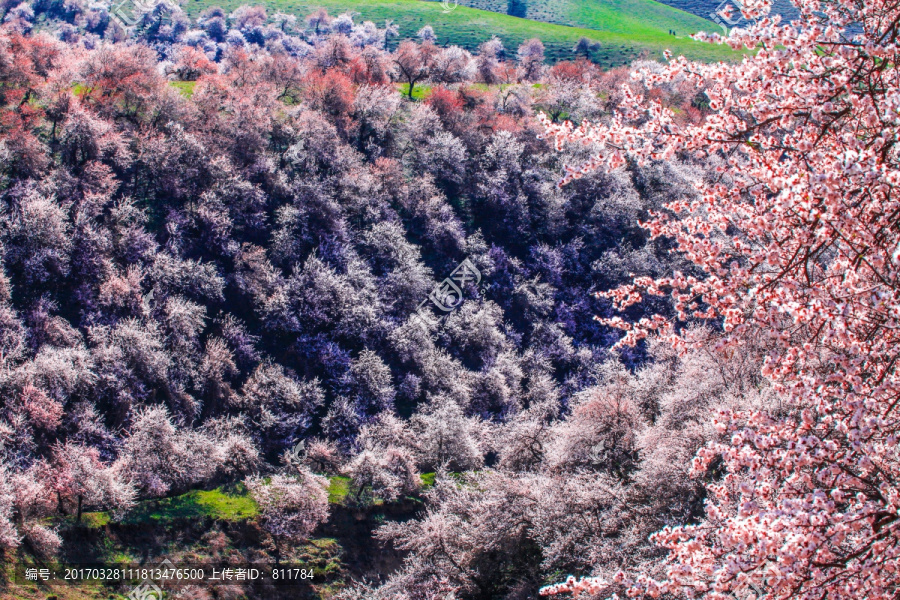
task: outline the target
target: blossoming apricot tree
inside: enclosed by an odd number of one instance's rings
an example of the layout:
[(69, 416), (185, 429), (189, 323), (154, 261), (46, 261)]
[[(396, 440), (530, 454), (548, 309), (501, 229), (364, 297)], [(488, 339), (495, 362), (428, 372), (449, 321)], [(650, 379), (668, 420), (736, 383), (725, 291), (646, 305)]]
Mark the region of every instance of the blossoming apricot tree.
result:
[[(900, 456), (898, 450), (900, 383), (900, 198), (897, 142), (900, 131), (900, 4), (882, 0), (795, 0), (801, 19), (787, 25), (768, 15), (767, 3), (759, 0), (746, 3), (744, 14), (756, 22), (724, 39), (715, 34), (700, 34), (706, 40), (754, 49), (738, 64), (703, 65), (676, 58), (660, 73), (637, 73), (648, 86), (686, 79), (707, 92), (710, 112), (700, 124), (679, 124), (668, 107), (626, 89), (628, 109), (605, 124), (543, 124), (560, 148), (569, 141), (597, 145), (598, 153), (584, 165), (568, 168), (562, 185), (599, 168), (619, 168), (629, 160), (664, 160), (677, 155), (709, 159), (716, 166), (716, 176), (697, 183), (700, 199), (675, 202), (645, 223), (652, 235), (669, 237), (697, 269), (656, 280), (642, 278), (606, 294), (621, 310), (648, 295), (670, 295), (678, 316), (671, 319), (659, 315), (631, 324), (618, 317), (605, 321), (626, 331), (622, 344), (632, 344), (652, 333), (665, 337), (679, 348), (695, 343), (681, 336), (683, 322), (711, 318), (722, 325), (713, 343), (725, 348), (754, 336), (769, 343), (763, 372), (777, 387), (784, 404), (778, 409), (742, 414), (723, 412), (717, 422), (724, 441), (705, 446), (694, 459), (694, 474), (710, 477), (713, 461), (723, 467), (724, 476), (709, 479), (705, 516), (699, 523), (660, 530), (653, 539), (670, 550), (667, 576), (660, 582), (645, 575), (620, 573), (616, 580), (633, 595), (666, 593), (719, 599), (748, 583), (763, 586), (769, 598), (892, 598), (900, 584)], [(603, 592), (606, 582), (588, 578), (545, 588), (541, 593)]]

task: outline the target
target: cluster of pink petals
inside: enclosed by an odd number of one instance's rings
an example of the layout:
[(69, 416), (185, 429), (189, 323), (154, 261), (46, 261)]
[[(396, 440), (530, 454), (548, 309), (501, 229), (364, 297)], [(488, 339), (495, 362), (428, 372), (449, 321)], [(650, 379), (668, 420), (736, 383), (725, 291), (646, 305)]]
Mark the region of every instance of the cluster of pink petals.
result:
[[(698, 524), (661, 530), (653, 539), (670, 550), (666, 581), (655, 582), (642, 575), (626, 581), (632, 595), (668, 593), (721, 598), (749, 583), (765, 589), (768, 598), (895, 598), (900, 585), (900, 408), (900, 163), (897, 146), (900, 130), (900, 5), (879, 0), (795, 0), (803, 19), (788, 25), (767, 16), (764, 1), (747, 4), (746, 13), (761, 20), (723, 39), (714, 34), (697, 37), (755, 50), (739, 64), (697, 64), (678, 57), (661, 74), (637, 73), (647, 86), (685, 78), (706, 91), (711, 111), (699, 124), (681, 124), (669, 108), (628, 91), (625, 113), (603, 124), (543, 124), (559, 148), (568, 143), (590, 144), (600, 150), (587, 164), (568, 168), (562, 185), (598, 168), (618, 168), (628, 157), (639, 161), (713, 157), (720, 165), (714, 178), (698, 183), (698, 196), (671, 204), (669, 215), (655, 214), (645, 225), (653, 235), (670, 238), (703, 275), (675, 274), (658, 280), (642, 279), (606, 294), (620, 310), (650, 295), (669, 295), (677, 313), (676, 322), (659, 316), (631, 323), (617, 317), (604, 322), (625, 331), (622, 344), (632, 344), (651, 334), (664, 336), (677, 346), (691, 343), (679, 335), (678, 320), (711, 319), (720, 324), (723, 347), (754, 336), (770, 343), (762, 374), (773, 382), (784, 402), (779, 411), (720, 415), (717, 424), (725, 441), (703, 449), (692, 465), (697, 475), (705, 477), (714, 458), (723, 461), (726, 475), (709, 485), (705, 518)], [(575, 581), (546, 589), (548, 594), (577, 590)]]
[(608, 582), (600, 578), (590, 577), (577, 579), (573, 576), (569, 576), (566, 581), (541, 588), (540, 595), (549, 596), (567, 592), (576, 595), (582, 593), (593, 594), (597, 594), (601, 592), (608, 586)]

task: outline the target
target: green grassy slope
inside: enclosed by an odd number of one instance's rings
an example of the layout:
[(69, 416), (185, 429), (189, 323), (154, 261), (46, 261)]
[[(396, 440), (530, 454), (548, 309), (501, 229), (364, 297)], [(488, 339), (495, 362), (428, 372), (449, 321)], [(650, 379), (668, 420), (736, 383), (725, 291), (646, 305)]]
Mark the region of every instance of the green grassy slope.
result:
[[(267, 564), (274, 560), (272, 544), (258, 523), (259, 510), (243, 484), (207, 490), (197, 490), (166, 498), (142, 501), (121, 520), (116, 522), (108, 512), (85, 512), (79, 525), (72, 516), (54, 518), (54, 524), (64, 539), (64, 554), (56, 560), (37, 559), (24, 547), (0, 552), (0, 600), (125, 600), (136, 582), (64, 581), (24, 581), (22, 576), (26, 568), (51, 567), (62, 574), (62, 565), (85, 563), (154, 566), (166, 558), (179, 567), (209, 567), (226, 563), (242, 565), (252, 562)], [(313, 570), (313, 579), (301, 585), (276, 589), (251, 583), (236, 583), (228, 588), (218, 588), (215, 597), (275, 600), (328, 600), (351, 578), (372, 577), (370, 570), (384, 568), (391, 570), (399, 565), (399, 554), (380, 552), (386, 556), (369, 556), (376, 543), (371, 539), (372, 530), (387, 518), (385, 511), (391, 511), (388, 518), (409, 518), (418, 504), (371, 507), (363, 511), (344, 507), (349, 481), (347, 477), (332, 477), (329, 495), (332, 506), (330, 520), (317, 531), (318, 535), (302, 543), (291, 544), (283, 548), (282, 561)], [(173, 588), (165, 598), (174, 598)]]
[[(594, 21), (590, 13), (596, 11), (599, 5), (605, 3), (600, 0), (512, 0), (518, 3), (517, 8), (525, 18), (565, 25), (594, 28)], [(688, 13), (701, 21), (706, 21), (711, 13), (716, 12), (722, 0), (660, 0), (665, 7)], [(509, 12), (509, 0), (458, 0), (459, 4), (474, 8), (509, 14), (519, 14)], [(773, 12), (781, 15), (789, 21), (799, 17), (797, 10), (790, 0), (773, 0)], [(653, 18), (655, 13), (664, 12), (657, 8), (634, 6), (636, 10), (635, 15), (639, 14), (646, 18)], [(701, 29), (719, 32), (720, 28), (707, 22)], [(690, 20), (685, 20), (684, 33), (694, 26)], [(668, 13), (667, 18), (679, 18), (672, 13)], [(682, 29), (674, 26), (679, 35), (683, 34)]]
[[(634, 31), (636, 27), (651, 27), (667, 32), (672, 28), (680, 38), (700, 30), (711, 31), (720, 31), (719, 27), (705, 19), (652, 0), (527, 0), (526, 18), (533, 20), (574, 27), (626, 33)], [(459, 0), (460, 4), (473, 8), (507, 14), (507, 0)]]
[[(513, 17), (507, 15), (460, 6), (448, 12), (443, 11), (440, 3), (420, 0), (261, 0), (271, 12), (281, 11), (303, 17), (322, 7), (334, 15), (350, 10), (358, 14), (357, 20), (371, 20), (382, 26), (385, 20), (391, 20), (399, 26), (401, 37), (412, 37), (422, 26), (431, 25), (437, 34), (439, 43), (456, 44), (474, 51), (481, 42), (497, 34), (508, 48), (513, 50), (526, 39), (537, 37), (545, 43), (548, 60), (552, 62), (574, 58), (572, 48), (581, 36), (601, 43), (602, 47), (592, 57), (605, 68), (626, 64), (643, 55), (649, 58), (661, 59), (664, 48), (694, 59), (709, 61), (733, 59), (739, 56), (727, 48), (698, 43), (684, 37), (688, 32), (709, 28), (706, 21), (650, 0), (587, 0), (579, 11), (584, 11), (586, 22), (596, 29), (572, 27)], [(217, 5), (230, 11), (249, 0), (186, 0), (183, 7), (192, 18), (206, 8)], [(575, 5), (579, 4), (574, 0), (552, 0)], [(676, 29), (678, 37), (669, 36), (668, 29)]]
[(124, 522), (128, 523), (155, 523), (186, 519), (209, 518), (230, 521), (237, 521), (255, 517), (258, 513), (258, 508), (243, 486), (239, 486), (236, 490), (226, 491), (221, 488), (209, 491), (197, 490), (178, 496), (157, 501), (142, 502), (130, 512)]
[[(252, 562), (257, 566), (271, 564), (274, 560), (272, 541), (259, 524), (259, 509), (244, 485), (238, 484), (207, 490), (195, 490), (172, 497), (142, 501), (121, 520), (115, 521), (108, 512), (85, 512), (79, 525), (73, 515), (56, 517), (49, 521), (64, 539), (62, 555), (54, 558), (36, 558), (25, 545), (11, 551), (0, 549), (0, 600), (126, 600), (137, 581), (67, 581), (63, 578), (45, 581), (26, 581), (23, 572), (28, 568), (51, 568), (61, 574), (65, 565), (158, 565), (165, 557), (178, 567), (209, 568), (227, 563), (236, 566)], [(223, 588), (216, 588), (215, 598), (242, 598), (246, 600), (329, 600), (351, 580), (374, 579), (399, 567), (404, 554), (373, 540), (373, 531), (385, 522), (409, 520), (422, 508), (420, 493), (389, 504), (376, 499), (373, 505), (358, 507), (349, 497), (350, 479), (342, 476), (331, 476), (329, 489), (330, 517), (309, 540), (284, 546), (280, 557), (283, 562), (311, 569), (314, 577), (301, 585), (277, 588), (261, 583), (235, 581)], [(435, 485), (435, 473), (424, 473), (421, 477), (423, 491)], [(167, 599), (173, 599), (176, 589), (169, 585)]]

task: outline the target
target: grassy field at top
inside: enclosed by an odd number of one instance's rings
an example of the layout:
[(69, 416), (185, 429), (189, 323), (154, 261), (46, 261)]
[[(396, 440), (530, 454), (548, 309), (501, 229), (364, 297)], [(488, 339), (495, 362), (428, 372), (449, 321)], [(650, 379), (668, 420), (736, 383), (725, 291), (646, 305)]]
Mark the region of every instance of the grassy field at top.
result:
[[(229, 11), (248, 3), (265, 5), (271, 12), (282, 11), (302, 18), (323, 7), (333, 16), (348, 11), (358, 14), (357, 20), (372, 20), (381, 27), (387, 19), (398, 25), (401, 38), (413, 37), (424, 25), (432, 25), (440, 44), (455, 44), (474, 51), (480, 43), (495, 35), (502, 39), (507, 49), (514, 51), (526, 39), (538, 37), (545, 44), (547, 57), (550, 62), (574, 58), (573, 47), (580, 37), (586, 37), (602, 45), (591, 57), (602, 67), (625, 65), (642, 56), (660, 60), (664, 49), (698, 60), (711, 61), (735, 59), (740, 56), (725, 47), (698, 43), (684, 37), (689, 32), (712, 28), (710, 23), (650, 0), (586, 0), (578, 11), (583, 11), (592, 28), (572, 27), (514, 17), (503, 14), (460, 6), (448, 12), (443, 11), (440, 3), (420, 0), (263, 0), (257, 3), (250, 0), (186, 0), (183, 7), (192, 18), (215, 4)], [(577, 5), (576, 0), (553, 0)], [(677, 37), (669, 34), (670, 28), (678, 33)]]
[[(653, 0), (522, 0), (520, 5), (525, 8), (524, 13), (528, 19), (566, 26), (623, 33), (629, 33), (635, 29), (635, 24), (659, 29), (665, 32), (673, 29), (680, 38), (701, 30), (710, 31), (721, 31), (717, 25), (706, 19)], [(460, 4), (473, 8), (507, 14), (508, 0), (459, 0)]]
[[(718, 8), (722, 0), (662, 0), (663, 3), (626, 0), (513, 0), (513, 10), (517, 10), (520, 16), (539, 21), (584, 28), (615, 27), (618, 21), (617, 12), (675, 31), (680, 36), (702, 30), (720, 32), (722, 28), (707, 20)], [(509, 0), (458, 0), (460, 4), (474, 8), (507, 14), (512, 14)], [(789, 0), (774, 0), (773, 11), (791, 19), (797, 18), (797, 10)]]

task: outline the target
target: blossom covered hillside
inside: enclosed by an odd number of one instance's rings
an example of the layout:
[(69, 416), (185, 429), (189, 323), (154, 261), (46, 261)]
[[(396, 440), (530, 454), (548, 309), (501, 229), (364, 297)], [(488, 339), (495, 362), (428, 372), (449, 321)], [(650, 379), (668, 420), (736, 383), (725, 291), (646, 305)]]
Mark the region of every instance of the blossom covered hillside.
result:
[[(230, 16), (210, 10), (195, 31), (216, 32), (227, 19), (262, 43), (219, 47), (215, 53), (169, 41), (174, 21), (151, 22), (136, 38), (115, 42), (74, 31), (68, 42), (6, 26), (0, 35), (2, 247), (2, 320), (0, 529), (7, 560), (26, 565), (35, 560), (160, 560), (178, 546), (141, 547), (140, 524), (213, 513), (248, 525), (214, 525), (193, 547), (191, 556), (222, 555), (208, 541), (225, 537), (246, 560), (296, 560), (309, 540), (343, 539), (346, 573), (391, 579), (394, 591), (447, 585), (462, 597), (538, 589), (561, 569), (586, 569), (595, 561), (572, 535), (601, 540), (606, 527), (551, 520), (542, 532), (517, 525), (502, 552), (422, 560), (418, 545), (433, 543), (417, 532), (422, 507), (453, 517), (452, 481), (486, 478), (500, 499), (534, 479), (548, 493), (570, 473), (641, 496), (642, 444), (658, 445), (657, 417), (671, 410), (649, 397), (608, 404), (609, 377), (627, 380), (654, 356), (647, 347), (610, 355), (617, 334), (593, 319), (611, 313), (611, 304), (590, 294), (629, 282), (631, 274), (663, 276), (677, 260), (664, 243), (650, 242), (637, 221), (689, 190), (703, 169), (672, 162), (597, 177), (561, 190), (555, 185), (563, 163), (587, 157), (580, 148), (561, 158), (543, 138), (534, 110), (556, 117), (603, 119), (619, 103), (624, 71), (602, 72), (585, 61), (546, 66), (538, 39), (522, 45), (511, 62), (498, 39), (484, 44), (476, 56), (456, 47), (439, 47), (428, 28), (390, 53), (383, 46), (391, 31), (318, 12), (305, 21), (307, 50), (298, 58), (264, 12), (247, 7)], [(394, 573), (353, 558), (355, 540), (340, 523), (350, 513), (379, 530), (370, 547), (392, 547), (407, 564)], [(688, 121), (702, 116), (696, 93), (674, 84), (661, 96)], [(681, 478), (663, 502), (674, 515), (697, 509), (697, 486)], [(572, 439), (596, 423), (619, 423), (601, 447)], [(695, 444), (711, 435), (699, 421), (680, 452), (686, 462)], [(670, 356), (663, 371), (646, 380), (678, 378), (684, 364)], [(357, 593), (347, 580), (331, 580), (318, 594)], [(649, 560), (655, 552), (639, 537), (630, 540), (636, 560)], [(488, 524), (507, 505), (476, 502)], [(602, 496), (572, 500), (612, 511)], [(166, 533), (183, 545), (186, 533), (167, 525)], [(652, 532), (661, 523), (652, 517), (638, 531)], [(528, 522), (546, 519), (541, 512), (528, 512)], [(562, 418), (583, 413), (583, 425)], [(708, 383), (725, 394), (726, 381)]]
[[(400, 41), (396, 27), (317, 10), (303, 19), (257, 6), (206, 9), (195, 19), (160, 3), (125, 28), (101, 5), (4, 6), (0, 50), (0, 596), (14, 598), (310, 598), (344, 600), (521, 600), (549, 596), (577, 598), (894, 598), (897, 593), (897, 272), (897, 6), (875, 2), (797, 0), (801, 20), (785, 25), (758, 0), (743, 6), (747, 28), (702, 38), (743, 52), (743, 64), (642, 61), (606, 72), (586, 59), (548, 64), (546, 46), (536, 37), (509, 49), (496, 37), (471, 50), (444, 42), (430, 25)], [(186, 582), (134, 567), (186, 566)], [(89, 564), (108, 570), (55, 579), (66, 567)], [(218, 566), (243, 576), (225, 581), (206, 578)]]

